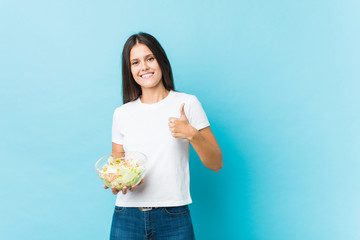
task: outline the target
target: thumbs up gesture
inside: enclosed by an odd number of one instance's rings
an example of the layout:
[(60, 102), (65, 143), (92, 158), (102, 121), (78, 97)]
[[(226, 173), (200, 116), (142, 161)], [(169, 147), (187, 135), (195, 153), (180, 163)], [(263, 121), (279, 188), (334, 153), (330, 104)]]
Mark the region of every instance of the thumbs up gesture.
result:
[(169, 128), (171, 133), (173, 137), (178, 138), (186, 139), (190, 140), (197, 130), (193, 127), (192, 127), (187, 118), (184, 109), (185, 103), (183, 103), (180, 108), (180, 118), (170, 117), (169, 120)]

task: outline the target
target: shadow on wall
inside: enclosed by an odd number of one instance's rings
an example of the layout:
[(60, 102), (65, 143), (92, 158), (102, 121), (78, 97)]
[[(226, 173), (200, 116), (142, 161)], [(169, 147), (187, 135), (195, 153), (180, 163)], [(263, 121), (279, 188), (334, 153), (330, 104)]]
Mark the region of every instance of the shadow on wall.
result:
[[(191, 147), (190, 156), (191, 186), (191, 193), (193, 201), (192, 210), (195, 231), (199, 239), (230, 239), (251, 238), (254, 227), (252, 224), (251, 207), (250, 171), (247, 164), (249, 160), (245, 156), (240, 139), (236, 137), (236, 133), (229, 129), (223, 128), (221, 129), (213, 129), (222, 150), (224, 166), (220, 171), (216, 173), (204, 167), (195, 151)], [(222, 226), (221, 230), (218, 226)]]

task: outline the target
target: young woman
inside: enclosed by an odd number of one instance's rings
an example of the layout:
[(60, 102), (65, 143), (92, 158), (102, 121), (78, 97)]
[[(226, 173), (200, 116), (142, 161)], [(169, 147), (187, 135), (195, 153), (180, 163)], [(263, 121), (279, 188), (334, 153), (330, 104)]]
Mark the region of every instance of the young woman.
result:
[(116, 204), (111, 229), (110, 239), (134, 240), (143, 239), (189, 240), (195, 238), (188, 206), (192, 202), (189, 190), (189, 145), (191, 144), (206, 167), (216, 172), (222, 168), (222, 154), (219, 146), (210, 128), (208, 120), (201, 104), (195, 96), (175, 91), (171, 67), (165, 52), (157, 40), (151, 35), (144, 33), (131, 35), (125, 44), (122, 55), (122, 77), (123, 105), (115, 109), (113, 117), (112, 136), (112, 153), (126, 151), (136, 151), (144, 153), (147, 157), (146, 169), (147, 173), (145, 177), (137, 187), (133, 186), (129, 189), (123, 187), (121, 195), (115, 188), (111, 189), (113, 194), (117, 194)]

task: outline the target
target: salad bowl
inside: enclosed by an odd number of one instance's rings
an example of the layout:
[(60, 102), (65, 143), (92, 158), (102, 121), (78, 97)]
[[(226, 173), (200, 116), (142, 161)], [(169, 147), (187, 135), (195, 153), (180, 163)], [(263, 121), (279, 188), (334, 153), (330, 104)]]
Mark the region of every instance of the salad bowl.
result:
[(104, 156), (97, 161), (95, 165), (95, 169), (99, 177), (107, 187), (114, 187), (118, 190), (121, 190), (124, 186), (129, 187), (139, 184), (139, 183), (145, 174), (145, 170), (146, 156), (142, 153), (134, 151), (128, 151), (124, 152), (116, 152)]

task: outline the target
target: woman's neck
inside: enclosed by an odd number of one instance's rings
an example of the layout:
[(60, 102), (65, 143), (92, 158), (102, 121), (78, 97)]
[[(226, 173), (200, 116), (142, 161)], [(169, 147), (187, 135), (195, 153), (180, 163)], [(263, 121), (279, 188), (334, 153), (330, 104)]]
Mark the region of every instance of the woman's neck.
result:
[(147, 104), (151, 104), (156, 103), (162, 100), (168, 96), (169, 92), (169, 90), (164, 89), (166, 88), (161, 88), (155, 89), (151, 88), (145, 89), (143, 87), (142, 92), (142, 94), (140, 98), (141, 102)]

